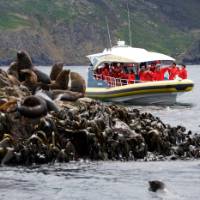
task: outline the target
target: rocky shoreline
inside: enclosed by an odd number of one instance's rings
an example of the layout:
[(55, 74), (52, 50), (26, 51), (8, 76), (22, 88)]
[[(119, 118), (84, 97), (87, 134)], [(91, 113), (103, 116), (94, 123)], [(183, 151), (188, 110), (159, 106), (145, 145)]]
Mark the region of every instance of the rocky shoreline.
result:
[(95, 160), (139, 160), (150, 161), (165, 160), (188, 159), (195, 159), (200, 158), (200, 135), (193, 135), (182, 126), (172, 127), (164, 123), (158, 118), (149, 113), (142, 113), (136, 109), (129, 109), (122, 106), (114, 105), (107, 105), (91, 99), (85, 98), (81, 98), (75, 102), (59, 102), (63, 108), (58, 112), (51, 111), (46, 116), (35, 119), (30, 119), (22, 116), (16, 111), (9, 113), (0, 112), (0, 158), (1, 164), (20, 165), (42, 164), (56, 162), (68, 162), (72, 160), (86, 159)]

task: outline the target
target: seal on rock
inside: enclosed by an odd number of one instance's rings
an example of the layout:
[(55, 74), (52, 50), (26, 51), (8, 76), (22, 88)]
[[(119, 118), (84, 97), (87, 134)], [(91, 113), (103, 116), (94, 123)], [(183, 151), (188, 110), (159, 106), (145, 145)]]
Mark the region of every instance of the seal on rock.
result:
[(57, 100), (66, 101), (76, 101), (78, 99), (83, 97), (84, 96), (83, 93), (70, 91), (66, 90), (52, 90), (53, 98), (53, 99)]
[(69, 76), (70, 70), (62, 70), (58, 75), (56, 78), (55, 82), (53, 82), (50, 84), (49, 85), (50, 88), (52, 89), (56, 89), (67, 90), (68, 88)]
[(25, 69), (29, 69), (33, 68), (33, 66), (31, 58), (29, 54), (25, 51), (18, 51), (17, 53), (17, 57), (15, 62), (12, 62), (8, 70), (8, 73), (16, 77), (19, 81), (23, 81), (24, 79), (22, 75), (20, 74), (20, 70)]
[(51, 91), (38, 90), (37, 92), (36, 90), (35, 96), (42, 98), (46, 103), (48, 111), (53, 111), (58, 112), (60, 109), (53, 100), (53, 96), (51, 92)]
[(51, 71), (50, 75), (50, 79), (53, 81), (55, 81), (57, 77), (59, 74), (63, 69), (64, 64), (62, 63), (55, 63), (52, 68)]
[(38, 80), (37, 76), (33, 70), (27, 69), (23, 69), (25, 70), (21, 70), (21, 74), (22, 72), (25, 76), (25, 80), (21, 83), (24, 85), (31, 91), (33, 92), (31, 93), (34, 93), (36, 89)]
[(32, 60), (29, 54), (27, 53), (29, 52), (27, 52), (23, 50), (24, 51), (18, 51), (17, 54), (17, 62), (16, 60), (19, 69), (21, 70), (22, 69), (31, 69), (33, 66)]
[(23, 81), (25, 80), (24, 73), (21, 73), (21, 70), (26, 69), (30, 69), (34, 71), (38, 78), (38, 82), (39, 81), (43, 83), (48, 84), (50, 83), (50, 79), (48, 75), (39, 70), (35, 67), (33, 65), (32, 60), (28, 52), (24, 51), (18, 51), (17, 54), (17, 58), (15, 62), (12, 62), (8, 70), (8, 73), (11, 75), (15, 76), (19, 81)]
[(26, 117), (31, 118), (35, 118), (40, 117), (46, 115), (48, 110), (47, 111), (47, 106), (45, 101), (41, 98), (36, 96), (29, 96), (25, 98), (23, 103), (19, 105), (18, 106), (18, 110), (20, 114)]
[(75, 72), (70, 72), (69, 75), (69, 79), (68, 88), (71, 90), (69, 91), (78, 92), (85, 94), (86, 89), (86, 85), (85, 81), (81, 75), (79, 73)]
[(85, 94), (86, 86), (85, 80), (83, 78), (80, 74), (76, 72), (71, 72), (70, 70), (66, 70), (66, 69), (62, 71), (58, 74), (58, 75), (56, 79), (53, 83), (49, 85), (51, 89), (56, 89), (69, 90), (73, 92), (78, 92), (84, 94)]
[(51, 82), (49, 76), (43, 72), (39, 70), (35, 67), (32, 69), (37, 76), (38, 80), (38, 82), (44, 83), (45, 84), (49, 84)]

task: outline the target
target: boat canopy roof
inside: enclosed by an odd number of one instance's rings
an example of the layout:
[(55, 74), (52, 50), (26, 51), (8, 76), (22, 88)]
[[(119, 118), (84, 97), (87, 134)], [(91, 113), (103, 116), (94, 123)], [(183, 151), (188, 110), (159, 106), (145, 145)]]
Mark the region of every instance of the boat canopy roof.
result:
[(118, 45), (113, 47), (110, 49), (106, 49), (101, 53), (89, 55), (87, 56), (90, 60), (94, 67), (95, 68), (96, 68), (103, 63), (119, 62), (124, 63), (138, 63), (156, 61), (175, 61), (175, 59), (167, 55), (160, 53), (148, 51), (144, 49), (140, 48), (135, 48), (125, 45), (126, 44), (121, 42), (123, 41), (119, 41)]

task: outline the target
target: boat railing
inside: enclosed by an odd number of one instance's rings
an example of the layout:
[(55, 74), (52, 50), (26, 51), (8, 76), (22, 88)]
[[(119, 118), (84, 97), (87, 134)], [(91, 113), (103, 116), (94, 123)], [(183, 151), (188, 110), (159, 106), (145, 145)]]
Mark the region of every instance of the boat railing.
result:
[(101, 80), (105, 81), (108, 85), (108, 86), (113, 87), (126, 85), (139, 82), (140, 81), (135, 80), (130, 83), (129, 84), (129, 80), (127, 79), (117, 78), (109, 76), (101, 75), (103, 74), (97, 74), (95, 73), (93, 74), (95, 79), (97, 80)]

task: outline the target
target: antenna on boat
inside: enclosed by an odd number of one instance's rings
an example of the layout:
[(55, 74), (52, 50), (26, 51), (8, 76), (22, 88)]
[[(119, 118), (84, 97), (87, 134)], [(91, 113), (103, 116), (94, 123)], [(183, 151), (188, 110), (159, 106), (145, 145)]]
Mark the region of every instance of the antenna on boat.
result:
[(129, 5), (129, 1), (127, 1), (127, 6), (128, 20), (129, 34), (129, 45), (132, 46), (132, 38), (131, 25), (130, 18)]
[(112, 43), (110, 33), (109, 25), (108, 24), (108, 20), (106, 16), (105, 18), (107, 27), (108, 37), (110, 45), (110, 48), (112, 48)]

